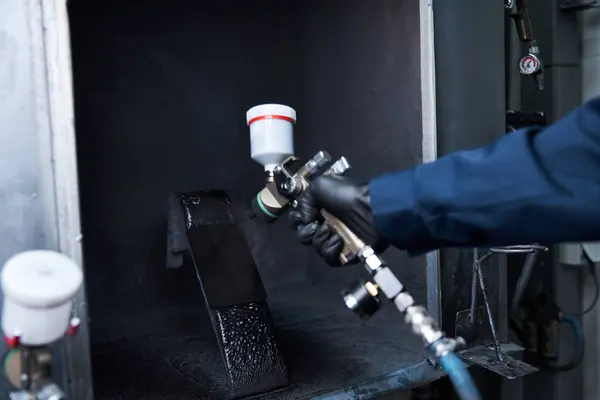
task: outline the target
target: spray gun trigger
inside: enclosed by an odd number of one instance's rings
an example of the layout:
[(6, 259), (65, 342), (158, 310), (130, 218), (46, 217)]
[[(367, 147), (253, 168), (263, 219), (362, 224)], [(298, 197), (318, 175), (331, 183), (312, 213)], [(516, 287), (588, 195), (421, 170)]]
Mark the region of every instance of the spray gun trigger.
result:
[(341, 175), (351, 168), (351, 167), (348, 161), (345, 157), (342, 157), (339, 159), (333, 164), (330, 167), (327, 171), (325, 171), (323, 175)]

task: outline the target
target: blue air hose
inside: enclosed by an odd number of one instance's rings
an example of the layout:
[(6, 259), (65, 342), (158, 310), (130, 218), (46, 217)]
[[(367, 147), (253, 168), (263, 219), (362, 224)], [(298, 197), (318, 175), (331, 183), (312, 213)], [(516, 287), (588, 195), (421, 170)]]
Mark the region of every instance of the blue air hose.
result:
[(454, 352), (450, 352), (440, 357), (440, 363), (454, 386), (456, 392), (461, 400), (481, 400), (482, 398), (470, 374), (458, 356)]

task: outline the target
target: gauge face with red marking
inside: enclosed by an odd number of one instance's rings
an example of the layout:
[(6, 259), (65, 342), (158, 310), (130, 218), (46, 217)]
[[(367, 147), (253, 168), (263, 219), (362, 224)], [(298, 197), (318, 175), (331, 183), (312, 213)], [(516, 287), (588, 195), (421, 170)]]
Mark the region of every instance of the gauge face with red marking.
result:
[(535, 55), (529, 54), (521, 59), (519, 63), (519, 67), (520, 71), (523, 75), (531, 75), (537, 72), (540, 68), (540, 64), (539, 60)]

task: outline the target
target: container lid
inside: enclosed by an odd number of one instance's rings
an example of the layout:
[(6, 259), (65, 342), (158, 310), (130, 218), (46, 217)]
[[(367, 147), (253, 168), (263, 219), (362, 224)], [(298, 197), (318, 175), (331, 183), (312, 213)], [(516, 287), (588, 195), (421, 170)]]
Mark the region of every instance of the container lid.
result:
[(15, 302), (27, 307), (38, 308), (52, 307), (66, 302), (76, 294), (83, 282), (83, 275), (79, 266), (67, 256), (56, 252), (45, 250), (28, 251), (15, 255), (6, 262), (1, 273), (1, 285), (5, 296)]
[(248, 110), (246, 114), (247, 118), (247, 124), (250, 125), (254, 122), (258, 120), (267, 119), (281, 119), (286, 120), (292, 123), (296, 123), (296, 111), (292, 108), (288, 106), (284, 105), (276, 104), (264, 104), (255, 106)]

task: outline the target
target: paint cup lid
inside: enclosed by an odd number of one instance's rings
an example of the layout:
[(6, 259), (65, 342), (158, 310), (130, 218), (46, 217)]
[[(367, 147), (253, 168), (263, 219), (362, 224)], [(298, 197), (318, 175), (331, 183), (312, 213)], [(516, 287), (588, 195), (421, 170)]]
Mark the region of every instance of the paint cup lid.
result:
[(286, 120), (292, 123), (296, 123), (296, 111), (292, 108), (288, 106), (284, 105), (276, 104), (264, 104), (255, 106), (248, 110), (246, 114), (247, 120), (247, 124), (250, 125), (254, 122), (258, 120), (267, 119), (281, 119)]
[(83, 274), (80, 267), (67, 256), (53, 251), (43, 250), (34, 250), (17, 254), (6, 262), (1, 273), (1, 285), (5, 296), (15, 302), (27, 307), (38, 308), (45, 308), (59, 305), (71, 299), (81, 287), (83, 280)]

